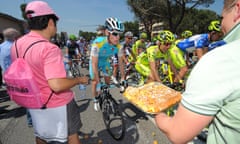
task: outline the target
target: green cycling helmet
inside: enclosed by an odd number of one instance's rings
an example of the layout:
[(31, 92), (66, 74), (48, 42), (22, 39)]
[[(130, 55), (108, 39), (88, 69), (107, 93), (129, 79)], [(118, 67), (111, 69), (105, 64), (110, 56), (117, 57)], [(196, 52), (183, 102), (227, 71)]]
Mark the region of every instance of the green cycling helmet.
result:
[(221, 28), (220, 21), (216, 20), (213, 21), (212, 20), (209, 26), (208, 27), (209, 32), (210, 31), (214, 31), (219, 32), (221, 31)]
[(173, 33), (171, 31), (167, 30), (164, 30), (160, 32), (157, 38), (158, 38), (158, 39), (162, 44), (165, 43), (173, 43), (175, 41), (175, 37)]
[(77, 40), (77, 37), (75, 35), (71, 34), (70, 36), (69, 34), (69, 39), (73, 41)]
[(193, 34), (190, 30), (186, 30), (182, 32), (181, 35), (182, 38), (188, 38), (192, 36)]
[(140, 34), (140, 39), (147, 39), (147, 34), (144, 32)]

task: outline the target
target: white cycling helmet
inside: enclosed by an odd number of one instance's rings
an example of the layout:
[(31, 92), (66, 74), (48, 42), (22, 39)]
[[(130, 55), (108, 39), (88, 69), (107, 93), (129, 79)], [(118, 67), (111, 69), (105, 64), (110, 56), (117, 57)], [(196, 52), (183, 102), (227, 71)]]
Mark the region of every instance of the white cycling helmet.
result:
[(109, 17), (111, 18), (107, 18), (105, 22), (105, 27), (108, 29), (106, 30), (113, 31), (122, 32), (120, 33), (124, 32), (124, 26), (122, 22), (116, 18)]
[(131, 31), (127, 31), (124, 35), (126, 37), (133, 37), (133, 33)]

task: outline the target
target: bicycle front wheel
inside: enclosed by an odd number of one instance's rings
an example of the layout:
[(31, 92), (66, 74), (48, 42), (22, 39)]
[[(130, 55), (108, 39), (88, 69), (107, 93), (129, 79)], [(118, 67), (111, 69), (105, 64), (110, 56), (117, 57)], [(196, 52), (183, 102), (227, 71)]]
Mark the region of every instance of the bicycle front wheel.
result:
[(107, 129), (107, 130), (112, 137), (116, 140), (120, 140), (124, 137), (125, 131), (125, 126), (124, 119), (122, 114), (122, 110), (119, 104), (112, 98), (105, 98), (103, 101), (102, 106), (102, 110), (104, 123)]

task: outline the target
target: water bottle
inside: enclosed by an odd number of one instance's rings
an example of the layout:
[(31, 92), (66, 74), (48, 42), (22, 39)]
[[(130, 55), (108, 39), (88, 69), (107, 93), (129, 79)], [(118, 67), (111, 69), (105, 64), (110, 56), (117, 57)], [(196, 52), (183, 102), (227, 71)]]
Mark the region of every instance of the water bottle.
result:
[(81, 100), (82, 99), (86, 97), (86, 85), (84, 84), (79, 84), (80, 96)]

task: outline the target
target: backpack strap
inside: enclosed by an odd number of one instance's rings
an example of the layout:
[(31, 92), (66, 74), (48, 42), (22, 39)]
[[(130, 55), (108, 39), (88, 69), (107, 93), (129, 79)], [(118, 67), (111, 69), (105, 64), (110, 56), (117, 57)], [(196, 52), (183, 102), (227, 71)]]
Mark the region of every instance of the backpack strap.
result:
[[(40, 42), (48, 42), (45, 40), (40, 40), (38, 41), (33, 42), (29, 47), (28, 45), (28, 47), (24, 53), (23, 58), (24, 58), (28, 50), (34, 45)], [(16, 53), (18, 59), (19, 57), (19, 56), (17, 48), (17, 40), (15, 43)]]

